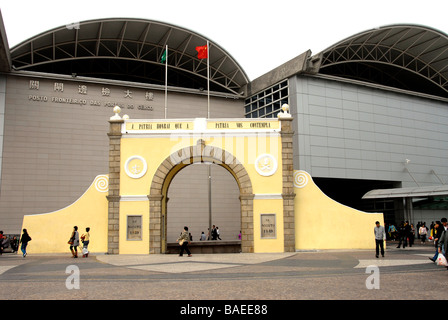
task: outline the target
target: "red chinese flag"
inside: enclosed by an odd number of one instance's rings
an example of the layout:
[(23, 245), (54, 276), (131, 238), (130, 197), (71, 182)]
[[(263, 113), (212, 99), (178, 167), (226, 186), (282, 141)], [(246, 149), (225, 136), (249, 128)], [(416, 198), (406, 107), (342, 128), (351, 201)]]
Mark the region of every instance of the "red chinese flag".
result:
[(197, 50), (198, 54), (197, 58), (200, 59), (204, 59), (208, 58), (207, 47), (207, 45), (203, 45), (205, 46), (200, 46), (196, 47), (196, 52)]

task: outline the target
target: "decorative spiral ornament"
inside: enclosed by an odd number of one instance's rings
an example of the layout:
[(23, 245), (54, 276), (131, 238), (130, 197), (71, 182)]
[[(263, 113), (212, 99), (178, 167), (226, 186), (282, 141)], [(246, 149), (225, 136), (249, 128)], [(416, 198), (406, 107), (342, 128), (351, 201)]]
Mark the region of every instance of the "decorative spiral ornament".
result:
[(294, 187), (298, 188), (302, 188), (306, 186), (308, 182), (308, 175), (303, 171), (295, 171), (294, 174)]
[(102, 175), (97, 177), (94, 183), (95, 185), (96, 190), (100, 192), (108, 192), (108, 176), (104, 175)]

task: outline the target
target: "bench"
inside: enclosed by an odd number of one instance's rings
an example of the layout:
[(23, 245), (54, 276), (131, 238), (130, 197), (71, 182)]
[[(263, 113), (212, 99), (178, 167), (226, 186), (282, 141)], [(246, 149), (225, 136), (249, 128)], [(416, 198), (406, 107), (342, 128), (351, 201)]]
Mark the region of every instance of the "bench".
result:
[[(192, 254), (202, 254), (225, 253), (241, 253), (241, 240), (214, 240), (212, 241), (193, 241), (187, 246)], [(167, 243), (167, 254), (179, 254), (180, 248), (179, 244), (176, 242), (172, 243)]]

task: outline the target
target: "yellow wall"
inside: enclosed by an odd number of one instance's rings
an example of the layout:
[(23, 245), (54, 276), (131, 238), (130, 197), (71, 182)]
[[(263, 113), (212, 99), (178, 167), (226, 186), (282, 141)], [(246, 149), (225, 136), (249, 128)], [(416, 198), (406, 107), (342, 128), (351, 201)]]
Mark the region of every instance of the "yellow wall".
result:
[[(150, 188), (154, 175), (162, 162), (172, 154), (186, 147), (196, 146), (199, 139), (204, 140), (206, 145), (216, 147), (224, 150), (235, 156), (244, 166), (250, 177), (254, 194), (282, 194), (282, 165), (280, 136), (276, 134), (246, 135), (224, 135), (208, 136), (200, 135), (177, 137), (173, 135), (162, 135), (154, 137), (122, 138), (121, 143), (121, 167), (123, 168), (130, 157), (139, 156), (145, 159), (147, 164), (147, 171), (145, 175), (139, 178), (130, 178), (124, 170), (120, 170), (120, 195), (125, 196), (144, 196), (150, 194)], [(149, 201), (124, 202), (120, 201), (120, 254), (147, 254), (149, 250)], [(254, 252), (283, 252), (283, 225), (282, 200), (254, 200)], [(143, 215), (143, 241), (127, 241), (126, 236), (126, 215)], [(277, 219), (277, 239), (260, 239), (260, 213), (276, 213)], [(273, 154), (277, 162), (277, 170), (272, 176), (262, 176), (255, 170), (255, 161), (258, 156), (265, 153)], [(169, 175), (168, 179), (173, 178)]]
[[(138, 195), (149, 194), (149, 191), (153, 177), (161, 163), (173, 153), (183, 148), (196, 145), (198, 139), (203, 139), (207, 145), (220, 148), (227, 151), (232, 154), (243, 164), (251, 179), (254, 194), (260, 193), (262, 194), (275, 192), (282, 193), (282, 179), (281, 146), (280, 137), (276, 136), (270, 137), (265, 135), (245, 137), (243, 136), (206, 137), (198, 135), (191, 138), (174, 138), (171, 136), (156, 138), (128, 138), (122, 139), (121, 150), (121, 167), (123, 168), (126, 162), (129, 157), (138, 155), (146, 159), (148, 167), (147, 172), (143, 177), (136, 179), (130, 177), (121, 169), (120, 179), (121, 183), (120, 190), (121, 195)], [(263, 177), (256, 172), (254, 164), (256, 158), (262, 153), (271, 153), (276, 157), (278, 164), (278, 169), (274, 175), (267, 177)], [(266, 149), (262, 148), (265, 145), (270, 146)]]
[(22, 229), (27, 229), (29, 234), (32, 239), (29, 243), (27, 249), (28, 253), (65, 253), (70, 254), (69, 246), (67, 243), (71, 235), (74, 225), (78, 226), (78, 230), (80, 237), (85, 232), (85, 227), (90, 227), (90, 237), (89, 252), (107, 252), (107, 237), (108, 223), (107, 218), (108, 204), (107, 197), (108, 175), (101, 175), (96, 177), (94, 181), (85, 193), (73, 204), (63, 209), (54, 212), (42, 214), (24, 216)]
[[(134, 254), (149, 253), (149, 201), (120, 201), (120, 243), (119, 250), (120, 254)], [(142, 216), (142, 235), (141, 240), (127, 240), (127, 216)]]
[(384, 225), (383, 213), (368, 213), (356, 210), (336, 202), (328, 197), (317, 187), (308, 173), (304, 171), (294, 171), (294, 188), (296, 195), (295, 200), (296, 250), (313, 249), (371, 249), (375, 248), (374, 228), (376, 221), (380, 221), (381, 225)]
[[(254, 253), (263, 253), (284, 252), (284, 243), (283, 220), (283, 199), (271, 199), (269, 200), (262, 199), (258, 200), (254, 200)], [(276, 233), (276, 237), (272, 239), (266, 238), (262, 238), (261, 233), (261, 214), (275, 214)]]
[[(281, 139), (278, 134), (241, 134), (218, 136), (197, 135), (182, 139), (172, 135), (161, 135), (132, 137), (125, 134), (121, 141), (120, 200), (120, 239), (119, 254), (149, 254), (149, 201), (146, 196), (150, 193), (150, 187), (155, 174), (163, 161), (172, 154), (186, 147), (196, 146), (199, 139), (204, 139), (206, 146), (216, 147), (233, 154), (241, 163), (249, 175), (255, 197), (253, 210), (254, 252), (284, 252), (283, 220)], [(383, 215), (379, 213), (373, 214), (359, 211), (340, 204), (327, 197), (314, 183), (310, 175), (303, 171), (294, 171), (296, 249), (373, 249), (375, 244), (373, 230), (377, 220), (383, 224)], [(68, 240), (75, 224), (79, 227), (80, 236), (87, 226), (91, 228), (91, 237), (90, 252), (107, 252), (108, 235), (108, 226), (107, 175), (97, 177), (82, 197), (73, 204), (61, 210), (45, 214), (24, 216), (23, 228), (27, 228), (32, 239), (27, 250), (34, 253), (50, 253), (69, 252)], [(135, 155), (144, 158), (147, 164), (147, 173), (138, 178), (130, 178), (123, 169), (127, 160)], [(271, 154), (277, 161), (277, 171), (269, 176), (262, 176), (255, 169), (255, 159), (262, 154)], [(142, 240), (127, 240), (127, 217), (130, 215), (142, 216)], [(272, 239), (261, 238), (261, 214), (275, 214), (276, 236)], [(170, 174), (167, 181), (173, 178)]]

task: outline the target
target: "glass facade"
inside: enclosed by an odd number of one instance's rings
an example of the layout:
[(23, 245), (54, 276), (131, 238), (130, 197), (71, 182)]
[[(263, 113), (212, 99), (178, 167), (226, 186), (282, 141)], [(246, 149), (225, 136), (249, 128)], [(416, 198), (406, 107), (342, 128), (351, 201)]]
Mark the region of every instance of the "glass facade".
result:
[(267, 89), (252, 96), (245, 100), (245, 118), (276, 118), (281, 109), (281, 106), (288, 103), (288, 80), (283, 80), (282, 82), (278, 83)]

